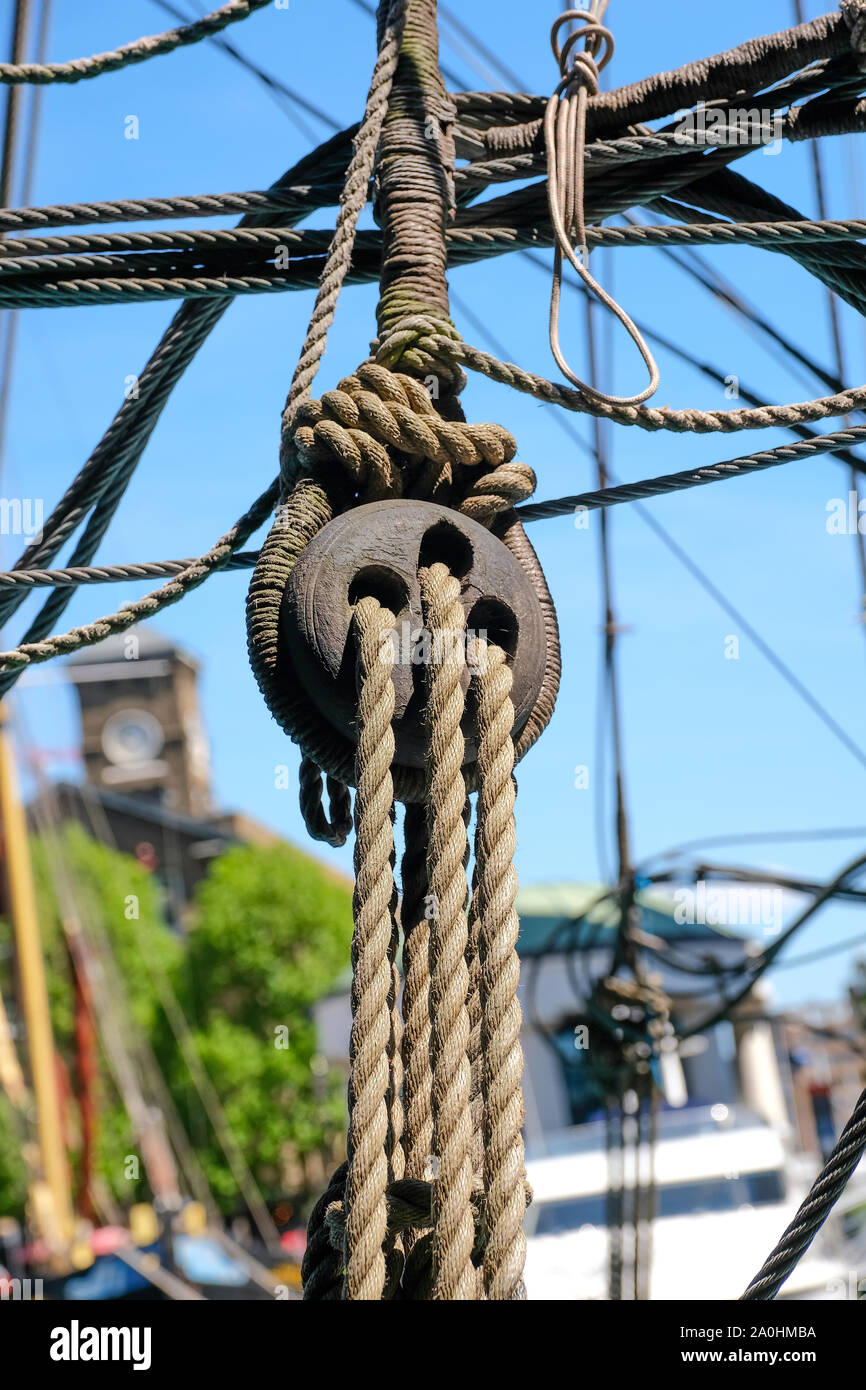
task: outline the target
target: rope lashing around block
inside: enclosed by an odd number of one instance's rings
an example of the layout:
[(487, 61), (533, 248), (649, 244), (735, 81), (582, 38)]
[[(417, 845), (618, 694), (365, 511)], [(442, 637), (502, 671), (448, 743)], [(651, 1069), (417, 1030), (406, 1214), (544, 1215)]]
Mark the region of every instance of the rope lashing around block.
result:
[(23, 84), (74, 83), (145, 61), (150, 58), (166, 54), (182, 46), (193, 44), (218, 33), (230, 25), (245, 19), (252, 13), (270, 4), (272, 0), (232, 0), (220, 8), (185, 25), (160, 34), (145, 37), (112, 51), (62, 63), (0, 64), (0, 84)]
[[(336, 731), (307, 696), (299, 679), (280, 627), (283, 596), (297, 560), (307, 544), (334, 515), (335, 502), (317, 479), (301, 478), (278, 510), (277, 520), (264, 542), (252, 577), (247, 602), (248, 650), (253, 673), (273, 718), (299, 746), (303, 755), (341, 786), (355, 785), (355, 750), (352, 742)], [(558, 627), (555, 608), (533, 548), (514, 512), (503, 512), (497, 517), (496, 534), (513, 554), (529, 578), (541, 607), (545, 632), (544, 677), (536, 705), (515, 743), (515, 757), (518, 762), (536, 742), (553, 716), (561, 672)], [(406, 803), (425, 801), (425, 782), (422, 769), (395, 764), (393, 771), (395, 798)], [(474, 763), (465, 769), (467, 791), (477, 790), (477, 768)]]
[[(546, 148), (548, 209), (555, 236), (554, 264), (549, 317), (549, 335), (552, 354), (561, 371), (582, 393), (614, 406), (637, 405), (653, 395), (659, 384), (659, 371), (650, 350), (635, 323), (590, 272), (584, 209), (584, 172), (588, 97), (599, 92), (599, 74), (613, 56), (613, 36), (600, 22), (610, 0), (593, 0), (592, 9), (568, 9), (555, 21), (551, 33), (551, 45), (562, 77), (546, 108), (543, 127)], [(649, 373), (649, 383), (641, 392), (628, 397), (609, 395), (578, 377), (570, 367), (560, 347), (559, 326), (563, 257), (567, 258), (590, 293), (612, 313), (626, 329), (638, 349)], [(583, 21), (580, 27), (571, 31), (560, 46), (560, 30), (574, 21)], [(577, 252), (571, 242), (574, 235), (577, 239)]]
[[(445, 420), (439, 415), (426, 388), (411, 376), (392, 372), (374, 362), (365, 363), (320, 400), (306, 399), (297, 408), (290, 433), (291, 450), (297, 469), (311, 476), (328, 464), (340, 465), (356, 503), (403, 496), (419, 497), (453, 506), (488, 527), (496, 515), (530, 496), (535, 486), (535, 474), (527, 465), (512, 461), (517, 446), (509, 432), (499, 425)], [(482, 464), (492, 471), (477, 473)]]

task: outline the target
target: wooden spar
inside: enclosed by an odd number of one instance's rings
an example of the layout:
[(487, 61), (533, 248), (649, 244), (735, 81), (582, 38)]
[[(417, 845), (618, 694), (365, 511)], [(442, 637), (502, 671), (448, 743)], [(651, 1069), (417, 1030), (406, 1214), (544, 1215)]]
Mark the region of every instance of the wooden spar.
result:
[(74, 1228), (69, 1169), (63, 1139), (52, 1030), (47, 993), (44, 959), (40, 937), (24, 811), (19, 798), (14, 757), (6, 726), (6, 709), (0, 703), (0, 826), (3, 838), (3, 864), (14, 935), (32, 1085), (35, 1099), (42, 1170), (50, 1200), (42, 1216), (45, 1228), (41, 1231), (56, 1257), (62, 1255), (71, 1240)]

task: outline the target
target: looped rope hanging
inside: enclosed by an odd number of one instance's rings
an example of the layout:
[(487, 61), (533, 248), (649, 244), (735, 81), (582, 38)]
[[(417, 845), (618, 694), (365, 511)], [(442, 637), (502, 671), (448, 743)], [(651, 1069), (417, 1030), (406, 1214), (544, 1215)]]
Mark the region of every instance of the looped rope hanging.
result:
[[(610, 0), (594, 0), (592, 10), (571, 9), (561, 14), (552, 27), (551, 43), (562, 77), (545, 110), (543, 127), (547, 158), (547, 201), (555, 238), (554, 263), (549, 322), (550, 347), (558, 367), (572, 384), (592, 399), (616, 406), (638, 405), (653, 395), (659, 385), (659, 371), (650, 349), (633, 320), (593, 276), (588, 267), (589, 256), (584, 209), (584, 166), (588, 98), (599, 93), (599, 74), (613, 56), (614, 43), (612, 33), (599, 22)], [(567, 258), (590, 293), (612, 313), (626, 329), (638, 349), (650, 376), (649, 384), (640, 393), (625, 397), (605, 393), (576, 375), (567, 362), (560, 345), (559, 326), (563, 257)], [(559, 29), (573, 21), (583, 21), (582, 27), (571, 33), (560, 47)], [(582, 38), (584, 49), (576, 48)]]

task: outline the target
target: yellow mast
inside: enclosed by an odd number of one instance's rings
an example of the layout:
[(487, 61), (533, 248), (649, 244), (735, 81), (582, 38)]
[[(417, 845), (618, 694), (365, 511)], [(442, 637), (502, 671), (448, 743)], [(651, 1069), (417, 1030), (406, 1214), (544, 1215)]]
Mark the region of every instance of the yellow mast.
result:
[(13, 925), (31, 1076), (37, 1111), (39, 1143), (44, 1177), (50, 1199), (48, 1211), (43, 1213), (43, 1234), (57, 1255), (67, 1248), (74, 1230), (69, 1167), (63, 1141), (53, 1039), (47, 992), (44, 960), (40, 938), (25, 815), (19, 798), (13, 750), (6, 728), (8, 715), (0, 702), (0, 812), (10, 913)]

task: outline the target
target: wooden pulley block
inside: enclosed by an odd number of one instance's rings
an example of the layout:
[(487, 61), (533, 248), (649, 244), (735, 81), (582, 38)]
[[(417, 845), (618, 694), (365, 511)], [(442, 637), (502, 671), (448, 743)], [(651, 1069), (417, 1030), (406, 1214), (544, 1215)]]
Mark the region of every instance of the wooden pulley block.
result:
[(408, 767), (424, 767), (425, 747), (426, 666), (442, 657), (444, 646), (425, 626), (418, 571), (441, 561), (460, 582), (467, 634), (464, 685), (470, 692), (464, 728), (467, 764), (475, 761), (471, 691), (475, 636), (499, 645), (506, 651), (513, 676), (514, 738), (522, 731), (537, 701), (544, 676), (545, 632), (542, 608), (530, 580), (510, 550), (497, 536), (473, 520), (435, 503), (397, 499), (364, 504), (333, 519), (310, 542), (296, 564), (283, 599), (281, 623), (297, 677), (317, 709), (344, 736), (356, 740), (356, 644), (352, 632), (353, 607), (362, 597), (372, 596), (395, 615), (389, 637), (394, 657), (395, 714), (393, 722), (396, 761)]

